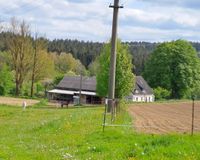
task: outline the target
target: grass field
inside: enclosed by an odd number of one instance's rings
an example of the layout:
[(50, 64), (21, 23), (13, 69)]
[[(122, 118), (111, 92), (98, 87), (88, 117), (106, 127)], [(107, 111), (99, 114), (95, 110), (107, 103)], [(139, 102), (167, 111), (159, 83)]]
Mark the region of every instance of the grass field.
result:
[[(104, 110), (103, 107), (89, 108), (59, 109), (47, 108), (43, 107), (27, 108), (24, 112), (20, 107), (0, 106), (0, 160), (60, 160), (64, 159), (79, 160), (136, 160), (163, 160), (167, 159), (174, 160), (196, 160), (200, 159), (200, 135), (195, 135), (192, 137), (189, 135), (158, 135), (138, 134), (133, 131), (133, 128), (123, 127), (106, 127), (104, 134), (102, 131), (102, 114)], [(127, 113), (119, 116), (118, 123), (130, 124), (131, 120)]]

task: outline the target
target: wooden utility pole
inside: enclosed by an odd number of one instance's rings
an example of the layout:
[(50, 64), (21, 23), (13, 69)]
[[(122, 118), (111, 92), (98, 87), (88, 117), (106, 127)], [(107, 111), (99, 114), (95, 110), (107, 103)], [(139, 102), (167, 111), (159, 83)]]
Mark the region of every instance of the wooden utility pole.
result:
[(113, 19), (112, 30), (111, 47), (110, 65), (109, 78), (109, 85), (108, 102), (108, 107), (107, 111), (110, 112), (114, 106), (115, 92), (115, 81), (116, 65), (116, 56), (117, 40), (117, 33), (118, 17), (118, 12), (119, 8), (123, 8), (123, 6), (119, 6), (119, 0), (114, 0), (114, 5), (111, 5), (108, 7), (113, 8)]
[(33, 67), (31, 79), (31, 97), (33, 97), (34, 84), (35, 80), (35, 72), (36, 68), (37, 54), (37, 39), (38, 41), (37, 37), (37, 33), (35, 33), (34, 46), (34, 50), (33, 63)]

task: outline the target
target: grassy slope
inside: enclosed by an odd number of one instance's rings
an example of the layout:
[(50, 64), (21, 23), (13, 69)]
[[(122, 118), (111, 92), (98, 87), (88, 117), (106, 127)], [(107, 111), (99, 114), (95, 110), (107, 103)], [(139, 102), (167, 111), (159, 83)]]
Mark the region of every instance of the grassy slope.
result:
[[(101, 128), (103, 108), (52, 109), (30, 108), (23, 112), (21, 108), (0, 106), (0, 159), (18, 160), (43, 159), (47, 160), (54, 159), (52, 160), (69, 159), (84, 160), (88, 159), (107, 160), (122, 160), (127, 159), (134, 160), (139, 159), (153, 160), (172, 159), (170, 160), (178, 159), (183, 160), (196, 159), (200, 159), (200, 135), (196, 135), (193, 137), (186, 135), (169, 135), (163, 136), (143, 135), (134, 133), (131, 128), (124, 127), (106, 127), (104, 134)], [(127, 116), (122, 118), (124, 122), (122, 122), (128, 124), (131, 120)]]

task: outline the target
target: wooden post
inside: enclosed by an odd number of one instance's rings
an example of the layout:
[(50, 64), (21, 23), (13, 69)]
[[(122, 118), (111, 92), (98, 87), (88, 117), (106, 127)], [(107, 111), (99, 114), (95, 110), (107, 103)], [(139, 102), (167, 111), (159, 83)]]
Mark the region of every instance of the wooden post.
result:
[(191, 134), (193, 137), (194, 129), (194, 97), (192, 97), (192, 102), (193, 100), (192, 105), (192, 123), (191, 130)]
[(117, 38), (118, 20), (118, 12), (119, 8), (123, 8), (123, 6), (119, 6), (119, 0), (114, 0), (114, 5), (111, 5), (108, 7), (113, 8), (113, 19), (112, 28), (111, 45), (111, 52), (110, 61), (109, 78), (109, 87), (108, 98), (109, 98), (107, 111), (110, 112), (112, 112), (112, 109), (114, 104), (113, 100), (115, 99), (115, 84), (116, 66), (116, 58), (117, 42)]
[(107, 100), (105, 100), (105, 108), (104, 112), (103, 125), (103, 133), (105, 129), (106, 119), (107, 105), (108, 101), (107, 103)]

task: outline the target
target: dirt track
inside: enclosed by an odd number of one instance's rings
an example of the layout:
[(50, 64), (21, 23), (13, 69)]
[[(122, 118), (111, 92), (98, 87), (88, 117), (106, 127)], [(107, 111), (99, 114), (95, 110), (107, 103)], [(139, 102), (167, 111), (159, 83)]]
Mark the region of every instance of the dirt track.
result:
[[(190, 133), (191, 131), (191, 127), (192, 117), (191, 119), (192, 111), (192, 103), (190, 102), (179, 102), (175, 103), (166, 103), (154, 104), (156, 103), (150, 104), (133, 104), (129, 109), (130, 112), (133, 117), (134, 121), (134, 126), (136, 130), (136, 131), (140, 132), (157, 134), (174, 133)], [(200, 132), (200, 102), (195, 102), (195, 113), (194, 126), (195, 132)]]
[(3, 104), (15, 106), (22, 106), (22, 104), (24, 101), (28, 104), (26, 105), (29, 106), (35, 104), (39, 102), (38, 100), (24, 99), (18, 98), (4, 97), (0, 97), (0, 104)]

